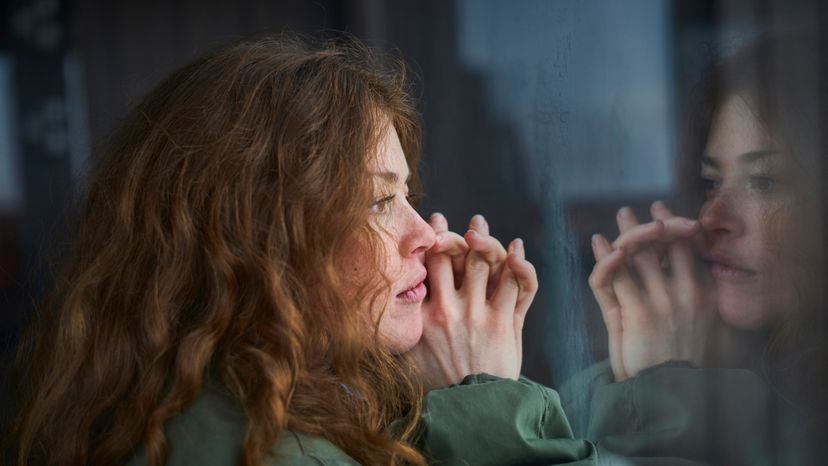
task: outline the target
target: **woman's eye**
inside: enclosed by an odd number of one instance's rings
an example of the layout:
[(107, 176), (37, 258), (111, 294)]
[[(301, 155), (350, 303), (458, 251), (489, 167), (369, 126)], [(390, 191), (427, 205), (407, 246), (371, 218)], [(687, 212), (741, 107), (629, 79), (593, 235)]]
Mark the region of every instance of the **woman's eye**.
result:
[(777, 187), (778, 183), (775, 179), (765, 176), (752, 176), (748, 178), (747, 183), (748, 188), (757, 191), (763, 192), (770, 191)]
[(370, 213), (383, 213), (387, 211), (389, 207), (395, 196), (396, 195), (389, 195), (391, 196), (386, 196), (378, 199), (373, 202), (370, 207)]
[(721, 181), (716, 179), (703, 177), (699, 179), (700, 188), (703, 193), (709, 195), (713, 193), (719, 189), (721, 185)]

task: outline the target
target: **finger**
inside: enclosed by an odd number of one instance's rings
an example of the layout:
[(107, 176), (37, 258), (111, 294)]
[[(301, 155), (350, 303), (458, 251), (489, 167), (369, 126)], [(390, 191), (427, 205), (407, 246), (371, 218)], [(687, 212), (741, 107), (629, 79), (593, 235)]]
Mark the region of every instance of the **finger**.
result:
[(455, 288), (459, 288), (462, 286), (463, 278), (465, 267), (466, 256), (461, 254), (457, 255), (451, 256), (451, 263), (454, 276)]
[(641, 247), (629, 260), (638, 276), (650, 301), (653, 306), (653, 310), (661, 314), (667, 313), (672, 310), (669, 284), (664, 270), (655, 250), (651, 247)]
[[(451, 256), (430, 250), (425, 253), (425, 264), (427, 272), (427, 287), (430, 299), (433, 300), (444, 301), (447, 297), (447, 293), (455, 290), (455, 281), (454, 274), (452, 269)], [(441, 235), (436, 236), (436, 243), (439, 244), (441, 239)]]
[(450, 256), (464, 255), (469, 251), (469, 246), (464, 237), (456, 233), (448, 231), (444, 231), (436, 234), (436, 242), (429, 251), (433, 253), (438, 253)]
[[(516, 311), (517, 301), (520, 290), (520, 286), (513, 270), (508, 266), (504, 268), (500, 281), (494, 291), (491, 298), (491, 303), (494, 308), (502, 314), (507, 314), (511, 317)], [(507, 256), (507, 261), (515, 255), (512, 253)]]
[(665, 221), (675, 216), (673, 213), (662, 200), (657, 200), (651, 204), (650, 209), (651, 214), (654, 219)]
[[(620, 249), (612, 250), (611, 246), (603, 236), (597, 234), (593, 242), (602, 252), (612, 251), (605, 259), (613, 255), (613, 260), (608, 264), (597, 263), (593, 271), (596, 277), (591, 276), (590, 280), (591, 287), (593, 278), (599, 286), (598, 290), (603, 293), (604, 298), (608, 296), (606, 288), (607, 284), (611, 283), (615, 298), (619, 304), (618, 308), (627, 310), (620, 315), (620, 320), (626, 322), (630, 320), (641, 321), (649, 316), (644, 315), (648, 310), (644, 303), (639, 287), (625, 263), (618, 264), (614, 261), (621, 260), (615, 255), (617, 251), (624, 251), (623, 258), (627, 258), (626, 250)], [(618, 317), (612, 314), (611, 318)], [(633, 223), (628, 221), (627, 225)], [(631, 209), (628, 214), (632, 214)]]
[[(680, 236), (683, 239), (674, 241), (669, 245), (667, 252), (675, 287), (680, 296), (686, 297), (698, 292), (697, 283), (697, 279), (695, 275), (695, 262), (690, 242), (690, 238), (701, 229), (698, 221), (687, 219), (688, 226), (690, 222), (694, 223), (693, 228), (689, 228)], [(654, 218), (674, 220), (681, 217), (675, 217), (673, 213), (663, 201), (656, 201), (651, 206), (651, 212)]]
[[(441, 252), (451, 256), (450, 260), (454, 276), (454, 286), (459, 287), (462, 281), (465, 258), (468, 248), (464, 240), (458, 242), (458, 238), (463, 238), (451, 232), (452, 238), (444, 243), (440, 243), (434, 246), (440, 247), (441, 245), (447, 249), (443, 250), (436, 249), (435, 252)], [(448, 232), (448, 222), (444, 215), (440, 213), (434, 213), (429, 220), (430, 224), (439, 237), (440, 233)]]
[(472, 250), (466, 255), (463, 281), (461, 289), (467, 298), (471, 309), (481, 309), (485, 306), (486, 296), (486, 289), (488, 281), (490, 267), (487, 261), (477, 251)]
[(507, 253), (500, 241), (486, 234), (479, 233), (478, 230), (470, 229), (464, 237), (470, 249), (480, 254), (486, 261), (490, 267), (494, 268), (505, 260)]
[(698, 220), (689, 219), (682, 217), (673, 217), (666, 220), (657, 219), (656, 221), (638, 225), (629, 229), (618, 237), (612, 244), (613, 248), (622, 248), (626, 250), (628, 254), (635, 253), (639, 247), (647, 243), (659, 242), (668, 243), (680, 239), (686, 239), (691, 237), (699, 231), (700, 227)]
[(476, 213), (471, 219), (469, 223), (469, 229), (472, 229), (484, 235), (490, 235), (489, 224), (482, 215)]
[(658, 303), (663, 305), (667, 303), (666, 286), (660, 258), (650, 242), (664, 236), (665, 226), (661, 219), (645, 224), (638, 224), (631, 210), (624, 208), (619, 213), (619, 228), (626, 228), (626, 230), (612, 245), (613, 249), (624, 249), (629, 261), (641, 279), (647, 291)]
[(434, 212), (431, 216), (428, 223), (437, 234), (448, 231), (448, 223), (446, 217), (442, 214), (438, 212)]
[(624, 265), (624, 251), (620, 249), (613, 250), (605, 238), (601, 235), (595, 234), (592, 243), (593, 252), (597, 260), (588, 280), (589, 285), (601, 309), (605, 324), (610, 332), (621, 330), (620, 305), (613, 287), (613, 280)]
[(519, 355), (519, 359), (522, 359), (522, 333), (526, 315), (533, 300), (538, 287), (537, 275), (534, 266), (525, 259), (525, 253), (523, 241), (519, 238), (512, 241), (509, 246), (509, 254), (505, 263), (505, 268), (508, 268), (517, 280), (520, 286), (520, 290), (518, 294), (513, 320), (515, 339)]
[[(616, 241), (613, 245), (615, 249), (623, 248), (630, 263), (642, 281), (646, 291), (658, 309), (663, 310), (669, 308), (669, 295), (658, 255), (649, 243), (634, 242), (628, 239), (624, 241)], [(618, 212), (617, 221), (621, 235), (619, 239), (624, 237), (638, 239), (661, 235), (664, 230), (664, 224), (659, 220), (641, 226), (633, 211), (628, 207), (623, 207)], [(619, 272), (615, 286), (620, 286), (627, 291), (623, 294), (630, 297), (639, 295), (637, 288), (631, 275), (623, 270)]]
[(446, 219), (441, 213), (433, 213), (429, 220), (429, 224), (436, 233), (434, 246), (426, 253), (426, 266), (428, 274), (427, 278), (429, 294), (431, 299), (444, 300), (446, 291), (453, 291), (456, 285), (452, 267), (451, 256), (456, 255), (463, 256), (468, 249), (464, 239), (455, 233), (448, 231), (448, 224)]
[(515, 277), (520, 287), (519, 290), (515, 311), (516, 318), (520, 318), (522, 328), (522, 320), (525, 316), (533, 300), (538, 289), (538, 280), (535, 268), (530, 262), (525, 259), (525, 249), (522, 239), (516, 239), (510, 245), (511, 254), (507, 257), (506, 266)]
[(461, 286), (465, 264), (465, 256), (469, 250), (468, 244), (463, 237), (453, 232), (446, 231), (441, 233), (437, 234), (435, 244), (430, 251), (432, 253), (439, 253), (448, 256), (448, 260), (449, 268), (453, 276), (453, 282), (455, 290)]
[(470, 248), (476, 251), (482, 255), (489, 265), (489, 277), (487, 287), (487, 299), (491, 298), (499, 282), (501, 276), (503, 263), (505, 261), (507, 253), (504, 247), (496, 238), (478, 233), (477, 230), (468, 230), (476, 234), (469, 235)]
[(620, 304), (615, 294), (612, 284), (613, 278), (624, 265), (624, 251), (619, 249), (613, 250), (608, 241), (600, 235), (596, 234), (592, 239), (592, 248), (597, 262), (589, 278), (589, 284), (599, 305), (608, 335), (609, 356), (612, 368), (617, 380), (626, 380), (626, 374), (623, 365), (622, 340), (623, 328)]
[[(667, 250), (667, 256), (670, 261), (670, 270), (673, 276), (673, 281), (676, 288), (678, 299), (682, 300), (682, 304), (693, 306), (694, 296), (698, 296), (700, 292), (698, 281), (696, 275), (695, 260), (693, 256), (693, 251), (691, 247), (691, 239), (688, 235), (686, 239), (675, 241), (670, 244)], [(660, 201), (655, 201), (650, 209), (654, 217), (665, 218), (675, 218), (667, 205)], [(698, 231), (699, 227), (694, 230)]]
[(625, 206), (620, 209), (619, 210), (616, 216), (616, 220), (620, 233), (622, 234), (631, 229), (639, 225), (638, 219), (633, 211), (630, 207)]

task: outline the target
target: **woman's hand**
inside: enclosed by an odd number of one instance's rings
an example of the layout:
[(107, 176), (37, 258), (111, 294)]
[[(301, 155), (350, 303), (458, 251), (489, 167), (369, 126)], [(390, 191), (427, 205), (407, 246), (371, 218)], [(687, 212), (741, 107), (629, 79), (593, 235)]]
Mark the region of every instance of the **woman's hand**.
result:
[(522, 329), (525, 316), (537, 290), (537, 279), (534, 267), (525, 258), (522, 241), (518, 239), (511, 242), (507, 250), (494, 238), (489, 235), (488, 225), (481, 216), (475, 216), (470, 223), (469, 229), (463, 237), (448, 231), (448, 224), (442, 215), (436, 214), (429, 220), (437, 235), (437, 241), (434, 247), (426, 253), (426, 265), (428, 272), (429, 296), (423, 307), (423, 336), (412, 352), (425, 377), (426, 390), (458, 383), (467, 375), (484, 372), (502, 377), (518, 379), (522, 358)]
[(662, 202), (658, 201), (650, 207), (654, 222), (640, 225), (631, 209), (625, 207), (618, 212), (617, 221), (621, 234), (611, 245), (602, 235), (594, 235), (592, 243), (596, 264), (589, 278), (589, 284), (599, 304), (608, 331), (610, 362), (617, 381), (622, 381), (649, 367), (672, 360), (687, 360), (694, 364), (702, 363), (709, 333), (715, 317), (715, 300), (711, 281), (699, 270), (692, 248), (692, 240), (699, 230), (698, 221), (674, 216)]

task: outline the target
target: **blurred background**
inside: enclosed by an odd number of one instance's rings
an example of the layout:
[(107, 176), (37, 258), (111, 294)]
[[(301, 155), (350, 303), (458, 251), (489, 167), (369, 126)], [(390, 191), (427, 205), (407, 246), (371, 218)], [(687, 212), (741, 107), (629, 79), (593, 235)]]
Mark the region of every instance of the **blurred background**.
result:
[(819, 1), (731, 0), (526, 0), (515, 2), (488, 0), (315, 0), (311, 1), (227, 0), (0, 0), (0, 351), (9, 354), (40, 293), (49, 281), (50, 259), (66, 247), (63, 226), (76, 189), (82, 181), (86, 159), (115, 128), (130, 106), (158, 81), (205, 50), (233, 39), (286, 30), (315, 34), (346, 30), (382, 49), (398, 49), (418, 76), (419, 105), (425, 120), (424, 177), (427, 195), (421, 213), (444, 212), (455, 230), (463, 230), (472, 214), (483, 213), (502, 242), (521, 236), (540, 274), (541, 288), (526, 325), (524, 374), (554, 386), (580, 367), (607, 356), (600, 315), (585, 282), (593, 263), (588, 241), (595, 231), (615, 236), (614, 211), (623, 204), (643, 209), (653, 200), (675, 198), (677, 144), (688, 95), (714, 56), (764, 31), (792, 29), (825, 21), (828, 8)]

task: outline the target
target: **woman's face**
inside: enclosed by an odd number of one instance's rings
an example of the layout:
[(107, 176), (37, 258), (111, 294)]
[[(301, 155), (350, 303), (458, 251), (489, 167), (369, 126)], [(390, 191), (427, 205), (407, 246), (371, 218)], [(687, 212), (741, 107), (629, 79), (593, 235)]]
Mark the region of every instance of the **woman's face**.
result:
[[(432, 228), (424, 221), (409, 202), (408, 190), (409, 168), (396, 131), (392, 124), (386, 124), (375, 156), (369, 159), (368, 170), (374, 181), (374, 202), (369, 206), (372, 226), (379, 234), (382, 240), (380, 251), (383, 255), (384, 273), (391, 281), (391, 288), (387, 295), (380, 296), (371, 312), (372, 324), (380, 314), (379, 335), (392, 351), (398, 353), (410, 350), (420, 339), (422, 332), (422, 304), (426, 295), (424, 253), (435, 243), (435, 234)], [(365, 277), (376, 271), (366, 270), (369, 266), (358, 246), (349, 257), (348, 267), (353, 277)]]
[(708, 195), (701, 209), (700, 218), (705, 240), (704, 253), (711, 265), (711, 272), (717, 286), (719, 313), (723, 320), (733, 327), (748, 330), (766, 328), (779, 323), (783, 313), (803, 308), (803, 269), (808, 269), (795, 251), (808, 244), (816, 246), (816, 240), (808, 231), (809, 223), (800, 221), (803, 211), (801, 189), (790, 157), (780, 145), (775, 143), (764, 125), (757, 120), (751, 109), (742, 97), (735, 95), (727, 99), (714, 119), (702, 163), (701, 174)]

